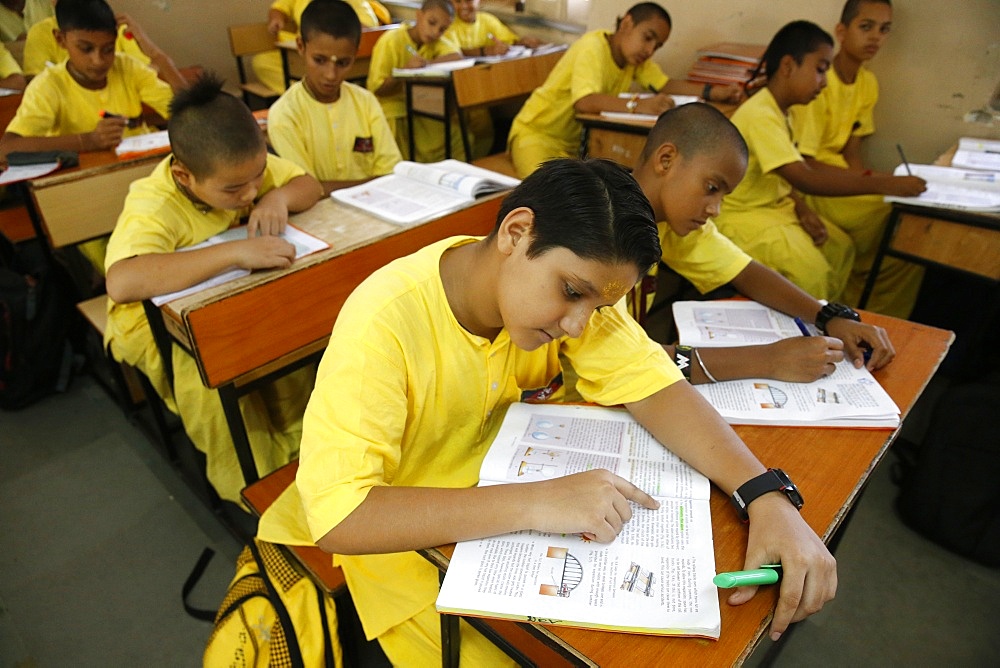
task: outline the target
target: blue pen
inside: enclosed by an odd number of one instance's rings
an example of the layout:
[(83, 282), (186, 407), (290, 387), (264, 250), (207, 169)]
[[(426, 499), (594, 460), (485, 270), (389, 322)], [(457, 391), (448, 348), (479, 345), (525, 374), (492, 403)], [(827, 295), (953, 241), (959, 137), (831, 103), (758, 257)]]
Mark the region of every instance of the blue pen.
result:
[(803, 336), (811, 336), (811, 333), (806, 325), (802, 319), (798, 317), (794, 317), (794, 321)]

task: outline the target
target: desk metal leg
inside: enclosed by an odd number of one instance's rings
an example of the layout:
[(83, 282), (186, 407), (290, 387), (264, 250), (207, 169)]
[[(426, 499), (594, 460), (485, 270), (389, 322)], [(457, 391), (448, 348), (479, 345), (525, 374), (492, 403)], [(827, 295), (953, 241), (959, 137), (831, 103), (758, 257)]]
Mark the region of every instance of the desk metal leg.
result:
[[(444, 614), (439, 614), (441, 629), (442, 651), (442, 664), (443, 668), (458, 668), (460, 661), (460, 643), (459, 616)], [(443, 583), (445, 572), (439, 572), (439, 581)]]
[(865, 308), (875, 285), (882, 263), (887, 252), (899, 218), (900, 213), (898, 209), (894, 207), (887, 222), (876, 256), (870, 269), (861, 295), (859, 299), (858, 308)]
[(218, 391), (244, 480), (245, 486), (256, 482), (259, 478), (242, 415), (239, 406), (239, 394), (233, 385), (229, 384), (219, 387)]
[(405, 82), (406, 104), (407, 115), (406, 120), (408, 131), (408, 148), (409, 154), (406, 158), (415, 162), (415, 154), (413, 100), (412, 84), (408, 81)]
[(584, 127), (581, 133), (581, 137), (579, 151), (579, 155), (581, 159), (585, 159), (588, 157), (589, 139), (589, 133), (590, 131), (588, 127)]

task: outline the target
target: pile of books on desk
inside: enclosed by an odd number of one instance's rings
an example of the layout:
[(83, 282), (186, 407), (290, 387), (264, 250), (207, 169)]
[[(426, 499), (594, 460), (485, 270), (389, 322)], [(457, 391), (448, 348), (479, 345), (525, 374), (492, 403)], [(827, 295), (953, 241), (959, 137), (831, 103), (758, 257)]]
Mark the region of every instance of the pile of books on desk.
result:
[(750, 81), (751, 77), (766, 49), (766, 45), (726, 42), (716, 44), (700, 49), (697, 53), (697, 59), (686, 77), (690, 81), (719, 85), (739, 84), (744, 85)]

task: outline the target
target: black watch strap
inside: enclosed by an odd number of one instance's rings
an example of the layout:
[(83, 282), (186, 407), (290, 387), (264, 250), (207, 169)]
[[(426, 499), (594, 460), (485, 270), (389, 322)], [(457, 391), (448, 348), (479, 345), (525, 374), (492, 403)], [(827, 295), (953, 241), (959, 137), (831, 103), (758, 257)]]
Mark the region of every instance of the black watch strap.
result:
[(797, 488), (785, 472), (780, 469), (770, 468), (764, 473), (751, 479), (739, 487), (730, 498), (740, 517), (744, 522), (749, 520), (748, 508), (749, 504), (762, 495), (774, 491), (780, 491), (784, 493), (792, 504), (798, 509), (802, 508), (804, 501)]
[(815, 324), (818, 330), (824, 334), (827, 333), (827, 325), (831, 319), (838, 317), (859, 322), (861, 321), (861, 317), (853, 308), (841, 303), (830, 302), (824, 305), (816, 315)]

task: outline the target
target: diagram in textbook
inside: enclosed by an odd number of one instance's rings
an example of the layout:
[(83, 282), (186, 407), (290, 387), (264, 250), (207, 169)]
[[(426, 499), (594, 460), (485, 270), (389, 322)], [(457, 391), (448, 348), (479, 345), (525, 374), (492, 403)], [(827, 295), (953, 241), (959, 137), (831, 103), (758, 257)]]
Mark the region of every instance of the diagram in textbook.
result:
[(542, 570), (544, 573), (547, 566), (550, 577), (550, 582), (541, 584), (539, 590), (540, 595), (556, 596), (565, 598), (569, 597), (571, 592), (582, 582), (584, 573), (582, 565), (576, 557), (569, 553), (568, 548), (550, 546), (547, 551)]
[(754, 401), (759, 404), (761, 408), (768, 409), (779, 409), (784, 408), (788, 400), (788, 396), (784, 391), (765, 382), (757, 382), (753, 384)]
[(655, 579), (652, 571), (644, 569), (637, 563), (632, 562), (629, 568), (626, 572), (622, 583), (620, 589), (649, 597), (653, 596), (653, 587)]

